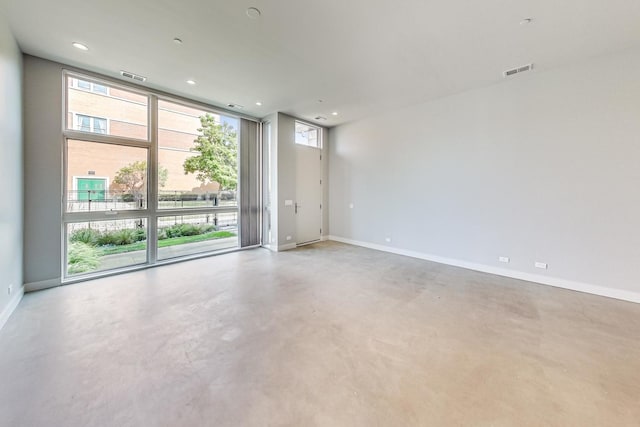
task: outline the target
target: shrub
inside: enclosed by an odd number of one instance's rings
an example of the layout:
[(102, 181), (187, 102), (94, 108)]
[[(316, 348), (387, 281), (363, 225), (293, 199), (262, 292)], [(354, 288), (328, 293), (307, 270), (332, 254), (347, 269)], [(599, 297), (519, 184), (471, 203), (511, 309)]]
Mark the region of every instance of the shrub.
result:
[(75, 274), (93, 271), (97, 269), (99, 265), (99, 257), (97, 249), (85, 243), (77, 241), (78, 242), (70, 242), (68, 249), (68, 274)]
[(113, 232), (105, 232), (100, 235), (96, 243), (100, 246), (114, 245), (116, 244), (116, 240)]
[(175, 224), (175, 225), (168, 227), (164, 230), (167, 237), (168, 238), (174, 238), (183, 236), (183, 231), (186, 230), (182, 227), (186, 224)]
[(200, 195), (192, 193), (183, 193), (168, 192), (159, 194), (159, 201), (168, 201), (173, 202), (180, 201), (178, 202), (189, 201), (193, 201), (200, 200)]
[(85, 228), (79, 229), (73, 232), (69, 238), (70, 242), (78, 242), (93, 246), (97, 244), (98, 240), (100, 237), (100, 232), (96, 230)]
[(129, 193), (124, 193), (126, 194), (122, 194), (121, 197), (122, 202), (129, 203), (133, 202), (135, 201), (135, 197), (134, 195)]
[(183, 236), (193, 236), (201, 234), (201, 230), (200, 226), (196, 225), (188, 224), (182, 224), (180, 227), (180, 234)]
[(136, 242), (145, 241), (146, 239), (146, 232), (144, 229), (140, 228), (139, 228), (135, 230), (135, 240)]
[(159, 231), (159, 235), (163, 234), (164, 238), (173, 238), (185, 236), (192, 236), (204, 234), (209, 232), (216, 231), (216, 227), (211, 224), (202, 224), (200, 225), (188, 224), (177, 224), (163, 229)]
[(235, 191), (222, 191), (219, 196), (220, 199), (223, 200), (235, 200), (236, 196), (236, 195)]
[(111, 232), (107, 231), (98, 236), (96, 241), (97, 245), (102, 246), (117, 245), (115, 246), (126, 245), (146, 240), (146, 231), (143, 229), (123, 229)]
[(135, 229), (124, 229), (113, 232), (114, 245), (126, 245), (134, 243), (137, 241), (137, 234)]
[(167, 238), (180, 237), (180, 230), (178, 225), (174, 225), (166, 228), (163, 231), (165, 234)]
[(205, 225), (204, 224), (200, 226), (201, 228), (201, 234), (209, 233), (210, 232), (217, 231), (217, 228), (213, 225), (211, 224)]

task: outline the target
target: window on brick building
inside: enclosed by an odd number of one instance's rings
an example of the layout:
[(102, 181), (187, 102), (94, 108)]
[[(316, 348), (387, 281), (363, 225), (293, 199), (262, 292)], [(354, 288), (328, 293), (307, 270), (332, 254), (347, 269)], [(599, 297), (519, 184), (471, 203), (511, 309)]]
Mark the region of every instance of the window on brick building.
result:
[(71, 84), (80, 89), (104, 95), (108, 95), (108, 90), (107, 86), (80, 79), (73, 79)]
[(103, 118), (84, 115), (76, 114), (76, 125), (75, 130), (79, 130), (84, 132), (88, 132), (102, 134), (107, 134), (107, 119)]
[(149, 141), (149, 97), (139, 92), (87, 78), (80, 78), (70, 77), (67, 81), (66, 101), (67, 105), (67, 117), (66, 130), (79, 131), (138, 140)]

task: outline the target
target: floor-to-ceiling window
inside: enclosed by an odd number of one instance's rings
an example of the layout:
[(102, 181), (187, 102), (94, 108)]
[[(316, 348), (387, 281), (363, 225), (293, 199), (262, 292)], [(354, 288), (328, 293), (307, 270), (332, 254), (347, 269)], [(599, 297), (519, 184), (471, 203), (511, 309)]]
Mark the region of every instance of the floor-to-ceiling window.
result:
[[(238, 138), (239, 120), (201, 109), (187, 106), (166, 100), (158, 100), (158, 191), (156, 199), (159, 216), (157, 220), (158, 234), (158, 260), (208, 251), (232, 248), (238, 246)], [(195, 234), (199, 231), (206, 231), (202, 234)], [(180, 238), (174, 237), (177, 232)]]
[(185, 102), (158, 96), (153, 93), (73, 73), (65, 73), (66, 113), (64, 128), (64, 204), (63, 221), (65, 256), (63, 269), (64, 277), (68, 279), (188, 256), (238, 248), (241, 236), (239, 195), (242, 188), (240, 181), (240, 146), (252, 151), (254, 145), (241, 144), (241, 129), (257, 129), (256, 125), (246, 126), (247, 120)]

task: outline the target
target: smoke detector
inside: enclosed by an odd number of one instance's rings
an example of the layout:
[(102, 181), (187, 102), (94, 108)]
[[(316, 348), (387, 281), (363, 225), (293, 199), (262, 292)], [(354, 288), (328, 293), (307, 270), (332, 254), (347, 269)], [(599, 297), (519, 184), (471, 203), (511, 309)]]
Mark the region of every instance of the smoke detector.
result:
[(147, 79), (146, 77), (138, 75), (135, 74), (127, 71), (121, 70), (120, 72), (121, 76), (131, 79), (141, 82), (145, 82)]
[(535, 64), (531, 63), (522, 66), (507, 70), (502, 73), (505, 78), (516, 74), (532, 70)]

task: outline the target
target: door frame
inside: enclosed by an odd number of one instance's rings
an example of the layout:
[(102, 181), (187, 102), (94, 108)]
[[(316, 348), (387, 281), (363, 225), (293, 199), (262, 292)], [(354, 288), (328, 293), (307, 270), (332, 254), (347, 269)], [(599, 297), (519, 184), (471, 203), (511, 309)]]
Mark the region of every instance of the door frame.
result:
[(323, 153), (324, 135), (324, 128), (320, 126), (301, 120), (295, 119), (294, 124), (302, 124), (313, 128), (318, 131), (318, 146), (313, 146), (296, 143), (294, 133), (294, 141), (296, 160), (296, 195), (294, 203), (297, 204), (298, 200), (299, 182), (298, 177), (298, 150), (305, 149), (314, 150), (318, 157), (319, 179), (320, 180), (318, 189), (319, 193), (319, 200), (320, 208), (318, 214), (319, 225), (318, 230), (319, 231), (317, 239), (302, 242), (298, 242), (299, 238), (298, 233), (298, 215), (295, 211), (296, 225), (296, 247), (316, 243), (322, 240), (323, 212), (324, 207), (323, 202), (323, 188), (324, 182), (322, 157)]

